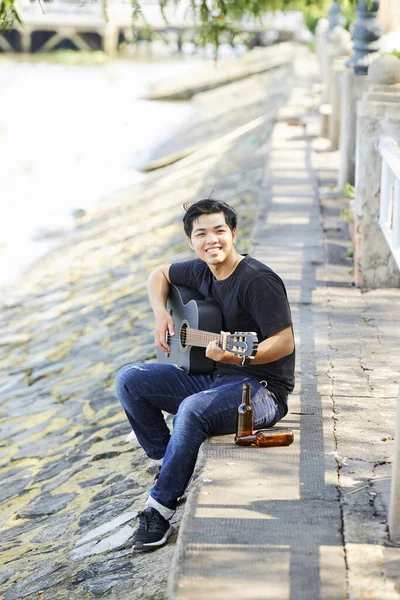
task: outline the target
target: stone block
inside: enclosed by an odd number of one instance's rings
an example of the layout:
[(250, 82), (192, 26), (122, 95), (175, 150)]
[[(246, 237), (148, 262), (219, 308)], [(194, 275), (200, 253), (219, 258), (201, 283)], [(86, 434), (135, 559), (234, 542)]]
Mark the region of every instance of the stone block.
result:
[(358, 104), (357, 111), (356, 179), (356, 195), (354, 207), (355, 253), (355, 283), (365, 288), (392, 287), (400, 287), (400, 273), (384, 236), (378, 223), (378, 217), (380, 209), (380, 193), (381, 158), (376, 148), (376, 143), (380, 135), (384, 134), (399, 139), (400, 135), (400, 111), (396, 102), (375, 102), (370, 99), (379, 96), (378, 86), (374, 86), (374, 90), (368, 90)]
[(375, 59), (369, 67), (368, 72), (368, 78), (371, 83), (382, 84), (395, 84), (400, 83), (400, 59), (391, 54), (384, 54)]
[(341, 80), (343, 73), (348, 72), (348, 69), (345, 64), (346, 58), (341, 57), (334, 60), (330, 80), (330, 97), (331, 113), (329, 117), (328, 130), (328, 136), (331, 142), (333, 149), (337, 149), (339, 144), (340, 128), (341, 102)]
[(338, 189), (343, 190), (346, 183), (354, 184), (355, 176), (355, 157), (356, 135), (356, 108), (357, 102), (362, 96), (363, 92), (368, 89), (369, 82), (367, 76), (359, 75), (355, 75), (351, 72), (347, 72), (342, 75), (340, 83), (341, 90), (340, 95), (340, 127), (339, 140), (340, 162), (338, 181)]

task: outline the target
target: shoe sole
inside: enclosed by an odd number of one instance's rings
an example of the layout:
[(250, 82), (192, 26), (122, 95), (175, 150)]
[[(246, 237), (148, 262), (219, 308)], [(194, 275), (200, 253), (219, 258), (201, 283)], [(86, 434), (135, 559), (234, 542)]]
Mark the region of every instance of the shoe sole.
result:
[(132, 548), (133, 551), (139, 551), (150, 550), (157, 547), (161, 546), (166, 543), (166, 542), (170, 536), (174, 532), (174, 528), (171, 524), (169, 528), (161, 540), (159, 540), (155, 542), (149, 543), (145, 543), (139, 542), (135, 544)]

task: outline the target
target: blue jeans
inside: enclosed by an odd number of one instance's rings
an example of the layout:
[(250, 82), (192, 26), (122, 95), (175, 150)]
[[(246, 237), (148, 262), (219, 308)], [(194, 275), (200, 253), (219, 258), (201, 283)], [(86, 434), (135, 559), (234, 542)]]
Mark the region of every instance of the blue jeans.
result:
[[(158, 480), (151, 490), (151, 496), (162, 505), (174, 510), (179, 497), (183, 495), (193, 473), (200, 445), (211, 435), (220, 434), (234, 434), (236, 430), (237, 407), (240, 403), (243, 382), (250, 382), (252, 402), (254, 413), (254, 429), (271, 427), (284, 416), (284, 409), (276, 400), (274, 394), (267, 389), (266, 384), (246, 375), (189, 375), (180, 367), (173, 365), (151, 363), (126, 365), (118, 372), (115, 382), (116, 394), (124, 409), (140, 444), (149, 457), (155, 459), (164, 459)], [(174, 414), (172, 435), (166, 423), (162, 411)]]

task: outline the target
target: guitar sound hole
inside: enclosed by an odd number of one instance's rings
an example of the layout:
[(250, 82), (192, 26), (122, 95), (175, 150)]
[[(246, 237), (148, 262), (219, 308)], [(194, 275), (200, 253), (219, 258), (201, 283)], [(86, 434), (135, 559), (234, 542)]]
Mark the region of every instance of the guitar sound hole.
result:
[(182, 347), (184, 348), (186, 347), (187, 333), (188, 324), (187, 323), (183, 323), (181, 327), (180, 334), (180, 342)]

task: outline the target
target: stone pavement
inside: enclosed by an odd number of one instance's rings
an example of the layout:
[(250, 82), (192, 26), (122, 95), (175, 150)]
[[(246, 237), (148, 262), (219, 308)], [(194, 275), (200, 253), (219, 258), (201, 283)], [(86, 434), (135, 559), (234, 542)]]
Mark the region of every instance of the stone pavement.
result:
[[(169, 167), (148, 175), (142, 184), (104, 203), (98, 210), (79, 221), (75, 230), (65, 235), (58, 248), (29, 270), (18, 285), (3, 292), (0, 302), (0, 596), (5, 599), (87, 600), (100, 596), (109, 600), (156, 600), (163, 599), (177, 535), (156, 553), (132, 556), (130, 545), (136, 511), (141, 509), (153, 481), (147, 470), (149, 461), (135, 442), (127, 441), (129, 426), (112, 389), (117, 369), (128, 362), (154, 360), (153, 319), (147, 298), (146, 283), (148, 273), (163, 261), (185, 259), (192, 256), (184, 238), (182, 226), (182, 203), (211, 193), (230, 202), (237, 208), (241, 222), (241, 251), (247, 251), (257, 209), (264, 170), (266, 148), (276, 110), (286, 101), (291, 80), (289, 67), (205, 93), (202, 102), (209, 110), (201, 113), (203, 140), (195, 116), (192, 125), (202, 150)], [(204, 145), (217, 118), (222, 141)], [(244, 117), (232, 120), (239, 104), (246, 112), (252, 126), (243, 129)], [(179, 524), (183, 509), (181, 505), (174, 520)]]
[(256, 226), (252, 236), (252, 254), (276, 270), (286, 283), (292, 308), (297, 346), (297, 383), (283, 425), (294, 429), (295, 441), (291, 447), (265, 449), (236, 447), (231, 436), (215, 437), (203, 445), (199, 463), (201, 473), (188, 499), (169, 581), (168, 598), (175, 600), (223, 600), (234, 597), (249, 600), (395, 600), (400, 598), (400, 547), (389, 542), (386, 522), (396, 403), (399, 385), (400, 289), (381, 289), (364, 293), (352, 285), (351, 244), (347, 225), (342, 217), (349, 203), (336, 192), (338, 156), (319, 135), (320, 84), (315, 59), (299, 51), (295, 66), (295, 81), (289, 102), (280, 111), (271, 139)]

